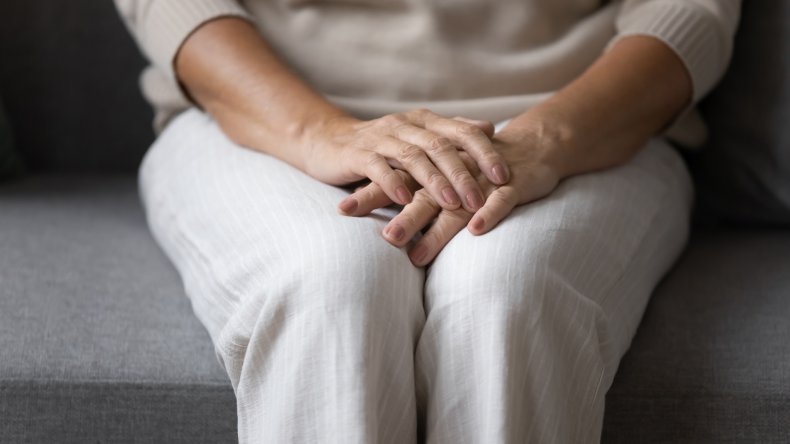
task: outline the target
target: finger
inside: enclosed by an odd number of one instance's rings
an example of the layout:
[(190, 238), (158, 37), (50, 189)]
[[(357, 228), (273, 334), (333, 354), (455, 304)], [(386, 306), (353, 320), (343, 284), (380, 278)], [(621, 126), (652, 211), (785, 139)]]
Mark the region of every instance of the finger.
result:
[(437, 118), (426, 121), (426, 129), (445, 136), (470, 155), (479, 166), (481, 171), (492, 183), (501, 185), (508, 182), (510, 174), (508, 166), (500, 154), (495, 150), (491, 141), (485, 132), (476, 125), (453, 119)]
[(489, 121), (470, 119), (463, 117), (457, 116), (452, 119), (456, 120), (474, 125), (481, 129), (489, 138), (493, 138), (495, 131), (495, 125)]
[(356, 173), (368, 177), (371, 181), (379, 184), (384, 192), (393, 202), (404, 205), (411, 201), (412, 195), (402, 177), (391, 168), (384, 157), (374, 152), (367, 152), (367, 155), (362, 155), (357, 157)]
[(392, 137), (385, 137), (379, 144), (377, 151), (387, 157), (393, 158), (421, 184), (443, 208), (454, 209), (459, 207), (460, 201), (452, 186), (448, 180), (431, 160), (426, 153), (420, 146)]
[(459, 156), (466, 167), (473, 175), (474, 177), (478, 176), (480, 172), (479, 168), (475, 162), (466, 151), (459, 151)]
[(340, 202), (337, 207), (340, 214), (348, 216), (361, 216), (366, 215), (375, 209), (391, 205), (393, 202), (378, 184), (371, 182), (371, 183), (356, 190)]
[(411, 203), (405, 206), (402, 211), (389, 222), (382, 232), (385, 239), (392, 244), (398, 247), (405, 245), (408, 242), (422, 229), (430, 224), (442, 208), (434, 202), (432, 197), (423, 190), (416, 192), (414, 198)]
[(489, 231), (508, 215), (518, 203), (518, 195), (514, 187), (506, 185), (494, 190), (488, 197), (484, 206), (474, 214), (467, 227), (472, 234), (476, 235), (480, 235)]
[[(349, 216), (365, 216), (377, 209), (386, 207), (394, 203), (377, 183), (372, 182), (364, 186), (357, 189), (339, 203), (338, 209), (341, 214)], [(401, 175), (410, 191), (415, 192), (421, 187), (408, 173), (400, 170), (394, 170), (397, 174)]]
[(409, 258), (415, 266), (424, 266), (431, 262), (447, 244), (467, 223), (472, 215), (472, 213), (460, 209), (455, 211), (442, 210), (437, 217), (433, 224), (429, 229), (412, 248), (409, 252)]
[[(398, 138), (406, 142), (420, 146), (426, 153), (430, 160), (449, 181), (452, 187), (452, 199), (457, 204), (449, 209), (454, 209), (458, 207), (458, 203), (463, 203), (465, 209), (474, 212), (482, 206), (484, 198), (478, 183), (473, 177), (468, 168), (461, 159), (459, 150), (449, 139), (427, 130), (413, 126), (400, 128), (397, 134)], [(451, 190), (442, 190), (443, 196)], [(464, 196), (459, 200), (457, 196)]]

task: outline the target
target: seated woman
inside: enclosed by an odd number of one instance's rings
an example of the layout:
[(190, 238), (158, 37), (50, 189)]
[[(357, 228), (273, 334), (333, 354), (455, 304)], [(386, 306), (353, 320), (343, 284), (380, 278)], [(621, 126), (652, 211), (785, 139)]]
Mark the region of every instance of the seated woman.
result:
[(236, 393), (240, 442), (586, 443), (600, 441), (605, 396), (655, 285), (676, 259), (686, 243), (693, 188), (683, 161), (667, 139), (693, 147), (705, 134), (692, 106), (712, 88), (727, 66), (739, 8), (738, 0), (505, 0), (501, 1), (325, 0), (115, 0), (152, 65), (142, 76), (143, 93), (157, 109), (156, 124), (161, 133), (141, 164), (140, 187), (151, 230), (180, 273), (196, 313), (209, 332)]

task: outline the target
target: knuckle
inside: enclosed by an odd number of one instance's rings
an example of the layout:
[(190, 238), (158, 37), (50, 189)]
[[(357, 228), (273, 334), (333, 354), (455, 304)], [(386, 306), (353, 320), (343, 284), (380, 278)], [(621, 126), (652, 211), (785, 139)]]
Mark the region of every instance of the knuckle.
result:
[(364, 188), (359, 192), (361, 201), (365, 202), (369, 202), (376, 201), (380, 194), (382, 194), (378, 191), (382, 188), (369, 186)]
[(413, 112), (417, 117), (421, 117), (423, 118), (432, 116), (433, 114), (431, 111), (426, 108), (420, 108), (413, 110)]
[(418, 147), (414, 145), (402, 145), (399, 149), (399, 158), (404, 161), (409, 162), (413, 162), (418, 160), (423, 154), (422, 150)]
[(378, 165), (380, 160), (380, 156), (377, 154), (372, 152), (365, 156), (364, 163), (367, 168), (373, 168)]
[(492, 149), (486, 149), (482, 154), (482, 158), (483, 162), (486, 162), (490, 164), (498, 163), (501, 161), (501, 157), (497, 152)]
[(501, 192), (496, 192), (491, 194), (488, 198), (492, 203), (498, 207), (505, 207), (509, 205), (511, 200), (507, 193)]
[(451, 216), (457, 224), (457, 229), (459, 230), (469, 222), (474, 214), (467, 211), (462, 208), (461, 209), (451, 212)]
[(414, 202), (415, 202), (419, 203), (424, 201), (429, 198), (429, 196), (424, 188), (422, 188), (415, 193), (414, 198)]
[(391, 184), (395, 185), (399, 185), (401, 182), (401, 176), (396, 173), (393, 169), (388, 169), (381, 172), (381, 177)]
[(421, 228), (417, 226), (418, 223), (415, 217), (411, 213), (403, 212), (399, 215), (399, 219), (398, 223), (408, 231), (415, 229)]
[(450, 172), (450, 179), (455, 183), (472, 183), (473, 181), (471, 175), (467, 169), (461, 167), (457, 167)]
[(353, 193), (360, 193), (368, 191), (375, 193), (380, 193), (382, 189), (381, 188), (378, 183), (372, 182), (364, 186), (360, 186), (355, 189)]
[(439, 171), (435, 170), (429, 172), (427, 179), (428, 184), (426, 185), (433, 186), (444, 185), (446, 182), (445, 178)]
[(437, 153), (442, 153), (447, 152), (454, 148), (452, 142), (448, 138), (442, 137), (437, 138), (433, 139), (429, 142), (429, 148), (432, 152)]
[(440, 207), (436, 202), (425, 189), (421, 189), (415, 193), (414, 203), (419, 206), (429, 209), (434, 212), (439, 211)]
[(475, 126), (471, 124), (465, 123), (460, 123), (456, 126), (456, 130), (459, 135), (466, 136), (478, 137), (483, 135), (482, 130)]
[(442, 228), (437, 227), (432, 230), (424, 235), (423, 238), (424, 245), (428, 248), (428, 251), (433, 251), (443, 245), (445, 241), (450, 235)]
[(408, 185), (410, 177), (411, 177), (408, 172), (399, 169), (395, 169), (397, 170), (394, 170), (401, 180), (403, 180)]
[(499, 194), (493, 194), (488, 197), (488, 198), (492, 203), (494, 205), (498, 207), (501, 207), (507, 204), (507, 200), (503, 195)]
[(397, 127), (403, 124), (407, 119), (403, 116), (399, 114), (390, 114), (382, 117), (378, 120), (382, 126), (389, 127)]

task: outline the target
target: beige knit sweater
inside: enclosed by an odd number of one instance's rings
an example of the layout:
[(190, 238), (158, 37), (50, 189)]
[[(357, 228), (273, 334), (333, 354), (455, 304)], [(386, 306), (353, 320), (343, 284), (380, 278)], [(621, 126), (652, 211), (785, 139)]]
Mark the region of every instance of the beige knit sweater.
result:
[[(663, 41), (677, 53), (691, 75), (695, 103), (712, 88), (727, 67), (739, 14), (740, 0), (243, 0), (116, 0), (119, 11), (152, 65), (144, 71), (141, 82), (144, 95), (156, 109), (155, 127), (160, 130), (172, 116), (190, 105), (176, 84), (172, 60), (183, 41), (201, 24), (219, 16), (239, 16), (254, 22), (266, 40), (303, 79), (332, 101), (360, 118), (370, 118), (393, 112), (424, 107), (441, 114), (500, 121), (524, 111), (574, 79), (619, 37), (637, 34), (653, 36)], [(690, 107), (669, 130), (669, 136), (686, 145), (698, 145), (704, 138), (704, 126)]]

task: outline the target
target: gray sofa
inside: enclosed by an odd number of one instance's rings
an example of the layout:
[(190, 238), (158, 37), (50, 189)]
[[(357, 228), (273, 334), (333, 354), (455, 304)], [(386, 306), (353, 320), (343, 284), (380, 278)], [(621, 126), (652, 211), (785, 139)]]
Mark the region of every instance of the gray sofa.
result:
[[(144, 63), (107, 0), (65, 1), (0, 2), (0, 91), (29, 171), (27, 177), (0, 185), (0, 443), (102, 443), (125, 442), (210, 443), (235, 442), (235, 401), (230, 383), (214, 356), (209, 338), (194, 316), (177, 274), (149, 235), (137, 196), (135, 169), (153, 138), (150, 128), (151, 113), (137, 91), (137, 76)], [(681, 260), (656, 291), (634, 341), (608, 394), (603, 442), (790, 443), (790, 137), (790, 50), (790, 7), (784, 1), (765, 1), (746, 4), (732, 68), (721, 86), (703, 106), (713, 130), (709, 150), (688, 158), (699, 183), (699, 211), (691, 242)]]

